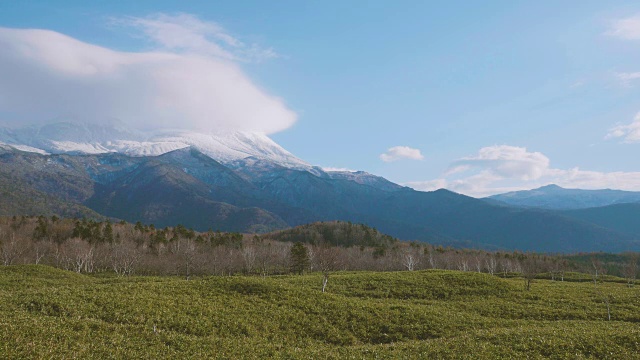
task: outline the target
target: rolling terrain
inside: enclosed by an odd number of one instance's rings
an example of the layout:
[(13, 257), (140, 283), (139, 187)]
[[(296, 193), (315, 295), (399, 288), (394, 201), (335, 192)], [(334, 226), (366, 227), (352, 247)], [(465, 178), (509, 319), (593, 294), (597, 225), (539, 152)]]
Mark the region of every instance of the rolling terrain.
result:
[[(511, 359), (516, 358), (636, 358), (640, 348), (638, 288), (611, 280), (594, 286), (592, 281), (577, 282), (570, 274), (564, 281), (536, 280), (529, 291), (524, 289), (522, 278), (504, 278), (471, 272), (441, 271), (335, 273), (324, 293), (320, 291), (322, 274), (270, 277), (204, 277), (188, 281), (173, 277), (131, 277), (89, 276), (38, 265), (0, 267), (0, 358), (11, 359), (48, 357), (97, 359), (108, 358), (322, 358), (326, 359), (373, 358)], [(609, 322), (604, 299), (612, 299)]]

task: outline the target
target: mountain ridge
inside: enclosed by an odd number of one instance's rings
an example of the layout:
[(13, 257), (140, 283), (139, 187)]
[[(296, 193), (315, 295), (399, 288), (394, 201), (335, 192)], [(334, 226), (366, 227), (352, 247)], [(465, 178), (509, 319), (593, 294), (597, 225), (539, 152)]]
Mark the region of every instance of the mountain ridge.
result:
[(44, 155), (4, 149), (0, 151), (0, 175), (67, 203), (85, 207), (105, 216), (166, 226), (181, 224), (200, 230), (266, 232), (319, 221), (350, 221), (372, 226), (385, 233), (404, 240), (416, 240), (451, 246), (530, 251), (570, 252), (581, 251), (625, 251), (639, 248), (635, 237), (581, 220), (542, 210), (497, 206), (446, 190), (421, 192), (404, 187), (393, 191), (345, 179), (337, 179), (303, 170), (287, 168), (274, 164), (267, 166), (265, 160), (245, 162), (242, 166), (226, 166), (194, 148), (186, 148), (158, 156), (134, 157), (114, 153), (77, 155), (61, 154)]
[(580, 209), (591, 208), (624, 203), (635, 203), (640, 202), (640, 192), (606, 189), (589, 190), (579, 189), (566, 189), (554, 184), (550, 184), (536, 189), (510, 192), (491, 196), (484, 198), (490, 201), (497, 201), (512, 206), (531, 207), (547, 209), (560, 210)]
[[(213, 143), (217, 152), (195, 141), (182, 147), (154, 155), (122, 153), (114, 150), (98, 153), (61, 149), (59, 153), (49, 154), (38, 151), (27, 152), (17, 149), (20, 144), (0, 146), (0, 175), (24, 187), (22, 194), (41, 193), (62, 204), (70, 204), (93, 213), (134, 222), (139, 221), (164, 226), (182, 224), (199, 230), (216, 229), (226, 231), (267, 232), (319, 221), (350, 221), (368, 225), (397, 238), (424, 241), (445, 245), (509, 250), (563, 252), (586, 251), (622, 251), (640, 249), (640, 235), (558, 212), (496, 204), (441, 189), (433, 192), (419, 192), (365, 172), (339, 171), (326, 171), (319, 167), (308, 165), (262, 135), (234, 134)], [(95, 136), (85, 128), (77, 130), (83, 135), (78, 139), (104, 139), (104, 131), (97, 127)], [(65, 124), (56, 128), (62, 133), (50, 137), (59, 140), (73, 140), (73, 134), (64, 134)], [(38, 145), (46, 136), (32, 129), (30, 133), (37, 135), (30, 144)], [(28, 212), (27, 208), (14, 206), (13, 212)], [(547, 187), (544, 191), (564, 191), (558, 187)], [(8, 131), (3, 129), (1, 141), (6, 142)], [(11, 203), (2, 205), (11, 213)], [(119, 128), (114, 131), (120, 133), (126, 130)], [(30, 201), (27, 194), (22, 202)], [(227, 155), (216, 158), (221, 152)]]

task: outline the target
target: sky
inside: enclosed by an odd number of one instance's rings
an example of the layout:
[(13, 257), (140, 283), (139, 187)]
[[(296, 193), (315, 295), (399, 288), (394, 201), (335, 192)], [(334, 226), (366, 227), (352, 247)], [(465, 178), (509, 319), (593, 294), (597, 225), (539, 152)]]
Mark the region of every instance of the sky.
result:
[(363, 170), (426, 192), (442, 187), (476, 197), (508, 191), (534, 188), (552, 183), (571, 188), (640, 190), (640, 4), (636, 1), (358, 1), (63, 1), (0, 1), (0, 123), (11, 126), (66, 117), (105, 121), (115, 118), (142, 130), (166, 127), (208, 131), (223, 129), (264, 132), (293, 154), (312, 164), (330, 168)]

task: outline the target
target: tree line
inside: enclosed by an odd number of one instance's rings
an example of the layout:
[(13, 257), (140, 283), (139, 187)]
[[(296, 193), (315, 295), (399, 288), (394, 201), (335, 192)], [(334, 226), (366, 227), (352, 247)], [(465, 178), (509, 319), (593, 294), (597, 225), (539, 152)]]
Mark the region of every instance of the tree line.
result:
[(535, 278), (546, 277), (552, 280), (563, 281), (567, 272), (583, 272), (598, 281), (598, 277), (613, 275), (625, 278), (630, 287), (634, 285), (638, 274), (638, 259), (636, 254), (540, 254), (511, 251), (489, 251), (470, 249), (458, 249), (422, 243), (400, 241), (365, 225), (339, 221), (310, 224), (265, 235), (230, 233), (216, 231), (198, 232), (180, 225), (173, 227), (157, 228), (152, 224), (100, 221), (85, 219), (61, 219), (55, 216), (45, 217), (14, 216), (0, 218), (0, 258), (3, 265), (22, 264), (44, 264), (81, 273), (111, 272), (120, 275), (177, 275), (189, 278), (195, 275), (229, 275), (240, 274), (265, 276), (292, 273), (319, 272), (323, 273), (323, 290), (333, 271), (410, 271), (428, 269), (443, 269), (481, 272), (499, 276), (522, 276), (528, 288)]

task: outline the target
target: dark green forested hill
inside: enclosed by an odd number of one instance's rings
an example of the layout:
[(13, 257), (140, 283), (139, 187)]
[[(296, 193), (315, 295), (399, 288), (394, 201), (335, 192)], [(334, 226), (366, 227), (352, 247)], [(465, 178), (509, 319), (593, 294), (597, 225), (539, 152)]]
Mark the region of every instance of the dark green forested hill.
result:
[(5, 173), (0, 172), (0, 216), (25, 215), (43, 215), (47, 216), (56, 215), (66, 217), (86, 217), (98, 219), (104, 218), (104, 216), (85, 206), (72, 201), (68, 201), (38, 190), (23, 182), (23, 178), (17, 177), (13, 177)]
[(294, 228), (283, 230), (262, 235), (262, 238), (288, 242), (302, 242), (316, 245), (339, 246), (346, 246), (344, 247), (354, 246), (381, 247), (385, 248), (397, 243), (398, 240), (375, 229), (362, 224), (355, 224), (350, 222), (335, 221), (331, 222), (319, 222), (298, 226)]

